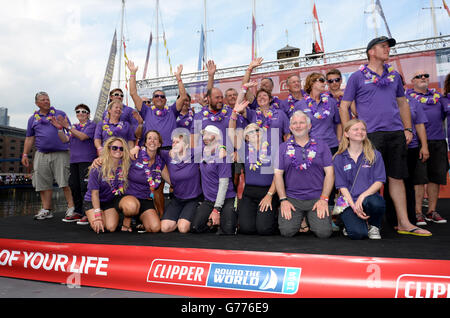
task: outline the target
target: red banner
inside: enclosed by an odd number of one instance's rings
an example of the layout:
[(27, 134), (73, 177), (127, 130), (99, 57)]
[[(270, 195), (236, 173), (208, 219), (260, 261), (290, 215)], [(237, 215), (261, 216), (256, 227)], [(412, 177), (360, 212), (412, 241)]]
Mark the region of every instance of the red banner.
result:
[(0, 276), (63, 283), (69, 286), (91, 286), (176, 295), (210, 298), (230, 297), (253, 298), (288, 297), (331, 298), (450, 298), (450, 260), (436, 260), (405, 259), (298, 254), (240, 251), (110, 245), (58, 243), (0, 239)]

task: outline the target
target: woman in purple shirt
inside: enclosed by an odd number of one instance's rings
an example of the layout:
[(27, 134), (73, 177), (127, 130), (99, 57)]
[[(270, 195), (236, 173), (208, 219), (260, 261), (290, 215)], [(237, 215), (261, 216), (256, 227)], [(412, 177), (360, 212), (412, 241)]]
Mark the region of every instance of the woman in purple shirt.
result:
[(78, 224), (89, 224), (83, 208), (83, 199), (87, 190), (87, 182), (86, 177), (90, 166), (97, 155), (96, 149), (93, 140), (96, 127), (95, 122), (90, 121), (90, 110), (88, 105), (80, 104), (75, 107), (76, 116), (80, 123), (71, 125), (66, 117), (58, 116), (56, 121), (66, 130), (65, 134), (61, 129), (58, 133), (59, 138), (65, 143), (69, 143), (70, 157), (70, 173), (69, 182), (75, 206), (74, 213), (65, 216), (63, 222), (78, 222)]
[[(363, 239), (367, 237), (371, 239), (381, 239), (380, 232), (383, 216), (385, 212), (385, 204), (384, 200), (378, 192), (386, 180), (384, 164), (381, 155), (372, 145), (367, 136), (366, 125), (364, 121), (358, 119), (354, 119), (347, 122), (344, 128), (343, 137), (340, 143), (339, 148), (333, 159), (333, 164), (335, 172), (335, 184), (349, 205), (340, 215), (345, 227), (344, 235), (348, 235), (352, 239)], [(346, 205), (339, 197), (336, 204)]]
[(130, 165), (130, 156), (127, 145), (125, 140), (119, 137), (111, 137), (105, 142), (104, 147), (100, 157), (102, 163), (101, 167), (91, 168), (89, 172), (88, 189), (84, 198), (84, 206), (91, 228), (97, 233), (106, 231), (114, 232), (119, 224), (118, 203), (127, 188), (129, 167)]
[(170, 152), (164, 151), (161, 154), (166, 162), (173, 190), (173, 195), (161, 220), (161, 232), (171, 232), (177, 229), (181, 233), (185, 233), (190, 232), (191, 222), (200, 202), (203, 201), (202, 194), (199, 160), (195, 160), (194, 155), (190, 146), (190, 134), (185, 132), (173, 134), (172, 140), (172, 149)]
[(103, 120), (98, 123), (95, 131), (94, 142), (97, 149), (98, 153), (100, 153), (103, 145), (107, 139), (113, 136), (120, 137), (126, 140), (129, 148), (132, 149), (134, 145), (136, 139), (135, 132), (129, 122), (120, 120), (122, 112), (123, 105), (121, 101), (113, 100), (108, 106), (108, 114)]

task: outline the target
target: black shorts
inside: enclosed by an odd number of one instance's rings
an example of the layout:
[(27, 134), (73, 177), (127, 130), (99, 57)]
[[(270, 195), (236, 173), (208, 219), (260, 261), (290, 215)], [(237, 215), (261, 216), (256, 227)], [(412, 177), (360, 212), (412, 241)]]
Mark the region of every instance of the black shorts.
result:
[(139, 215), (140, 215), (146, 211), (151, 209), (156, 210), (154, 203), (155, 202), (151, 199), (141, 199), (137, 198), (140, 204)]
[(168, 220), (177, 221), (180, 219), (184, 219), (191, 222), (196, 211), (199, 205), (203, 200), (202, 196), (192, 199), (187, 199), (185, 200), (176, 198), (176, 197), (171, 198), (169, 203), (163, 215), (162, 220)]
[(424, 163), (418, 160), (415, 171), (414, 178), (414, 185), (421, 185), (429, 183), (429, 182), (441, 185), (447, 185), (447, 171), (449, 170), (449, 166), (447, 150), (447, 144), (446, 140), (428, 140), (428, 147), (430, 155), (429, 159)]
[(381, 153), (385, 166), (386, 176), (396, 179), (406, 179), (408, 176), (407, 153), (407, 146), (404, 131), (396, 131), (388, 132), (383, 131), (381, 132), (377, 132), (369, 133), (368, 136), (374, 147)]
[[(118, 207), (121, 196), (115, 196), (112, 200), (104, 202), (100, 202), (100, 209), (103, 211), (114, 208), (118, 211), (119, 211), (119, 207)], [(84, 211), (88, 211), (89, 210), (94, 209), (94, 208), (91, 201), (84, 201), (83, 203), (83, 207)]]

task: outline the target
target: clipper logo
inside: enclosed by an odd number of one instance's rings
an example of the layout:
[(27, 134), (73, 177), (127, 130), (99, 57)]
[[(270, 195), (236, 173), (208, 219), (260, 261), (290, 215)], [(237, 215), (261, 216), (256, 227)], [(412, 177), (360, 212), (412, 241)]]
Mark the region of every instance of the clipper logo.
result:
[(397, 279), (396, 290), (395, 298), (450, 298), (450, 276), (421, 275), (414, 275), (406, 274), (401, 276)]
[(157, 259), (152, 262), (151, 268), (148, 273), (147, 282), (197, 286), (213, 288), (229, 289), (262, 292), (286, 294), (293, 294), (297, 293), (300, 280), (301, 268), (276, 267), (268, 266), (249, 265), (218, 263), (197, 262), (174, 260), (167, 260)]

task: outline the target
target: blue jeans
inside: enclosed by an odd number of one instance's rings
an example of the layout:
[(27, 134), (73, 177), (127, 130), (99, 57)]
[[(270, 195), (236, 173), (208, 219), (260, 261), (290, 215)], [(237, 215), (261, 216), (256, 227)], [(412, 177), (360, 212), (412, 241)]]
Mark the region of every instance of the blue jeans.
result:
[(368, 237), (368, 228), (367, 223), (376, 227), (379, 228), (381, 227), (383, 216), (385, 212), (386, 205), (384, 199), (377, 193), (372, 195), (365, 198), (363, 202), (363, 209), (366, 214), (371, 217), (367, 221), (360, 218), (356, 215), (351, 207), (346, 208), (340, 216), (343, 222), (347, 232), (348, 236), (352, 239), (358, 240), (363, 239)]

